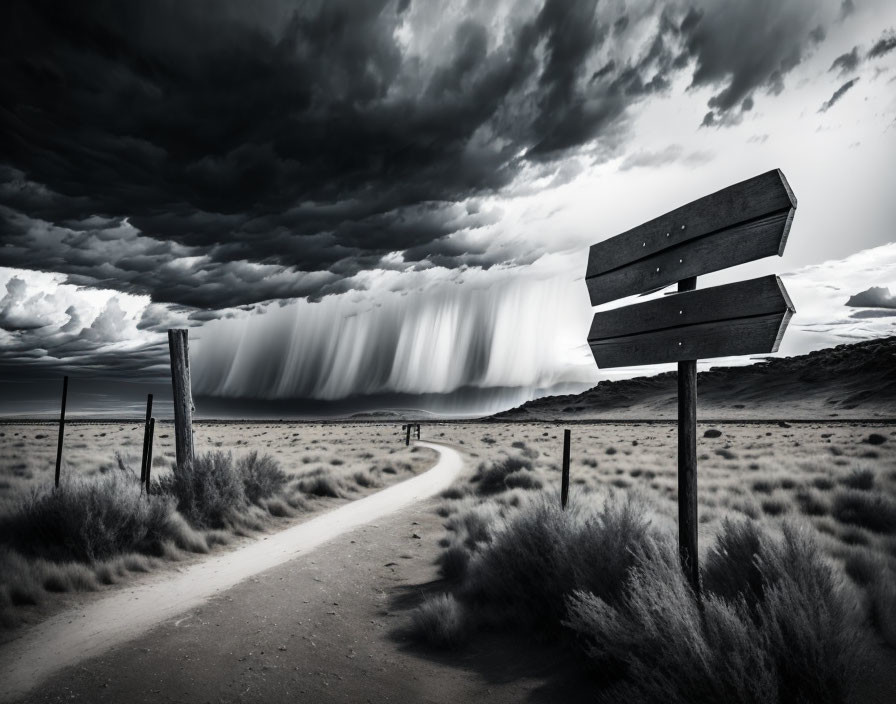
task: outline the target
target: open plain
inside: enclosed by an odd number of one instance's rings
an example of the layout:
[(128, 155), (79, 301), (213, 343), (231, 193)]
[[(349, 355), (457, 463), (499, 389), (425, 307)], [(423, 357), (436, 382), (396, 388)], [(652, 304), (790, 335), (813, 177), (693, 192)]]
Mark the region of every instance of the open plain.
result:
[[(422, 425), (422, 439), (457, 449), (465, 463), (458, 480), (438, 498), (425, 500), (283, 563), (163, 621), (130, 644), (54, 674), (28, 700), (51, 701), (70, 696), (93, 701), (146, 700), (161, 692), (175, 701), (190, 701), (211, 686), (221, 701), (252, 701), (265, 692), (327, 693), (329, 701), (355, 701), (363, 690), (371, 701), (402, 700), (400, 694), (440, 701), (486, 695), (496, 701), (588, 700), (596, 682), (586, 665), (564, 664), (569, 643), (534, 638), (513, 642), (519, 660), (497, 657), (494, 649), (506, 647), (506, 628), (482, 628), (446, 650), (432, 647), (415, 629), (426, 600), (451, 591), (456, 575), (446, 574), (445, 554), (465, 542), (473, 554), (481, 547), (469, 531), (480, 524), (486, 541), (506, 528), (516, 514), (537, 501), (558, 502), (564, 426), (555, 423), (447, 422)], [(788, 524), (809, 530), (851, 600), (868, 641), (870, 672), (850, 701), (886, 701), (892, 690), (894, 627), (892, 616), (896, 540), (896, 427), (890, 424), (773, 421), (699, 424), (699, 535), (703, 556), (728, 519), (748, 519), (775, 536)], [(226, 545), (212, 547), (214, 553), (236, 550), (391, 483), (420, 473), (434, 464), (436, 452), (413, 443), (407, 448), (400, 423), (217, 423), (196, 423), (198, 451), (222, 448), (270, 453), (290, 478), (284, 491), (301, 499), (286, 517), (266, 516), (256, 530), (236, 530)], [(644, 518), (661, 530), (674, 533), (676, 517), (676, 435), (673, 423), (584, 423), (572, 425), (570, 508), (590, 509), (613, 497), (640, 495), (649, 509)], [(171, 575), (215, 556), (182, 553), (177, 557), (149, 557), (108, 585), (94, 581), (60, 594), (44, 589), (34, 604), (14, 604), (10, 585), (4, 584), (8, 650), (37, 622), (70, 608)], [(52, 482), (55, 427), (47, 425), (2, 425), (2, 506), (9, 512), (31, 492)], [(90, 423), (69, 426), (67, 473), (89, 475), (121, 472), (116, 452), (127, 466), (139, 441), (139, 425)], [(164, 477), (173, 455), (163, 424), (153, 472)], [(316, 496), (306, 483), (308, 476), (328, 476), (337, 488), (337, 496)], [(184, 654), (175, 678), (164, 676), (172, 646)], [(221, 644), (208, 648), (188, 644), (211, 627)], [(513, 466), (487, 489), (482, 477), (509, 462)], [(228, 671), (212, 684), (208, 672)]]

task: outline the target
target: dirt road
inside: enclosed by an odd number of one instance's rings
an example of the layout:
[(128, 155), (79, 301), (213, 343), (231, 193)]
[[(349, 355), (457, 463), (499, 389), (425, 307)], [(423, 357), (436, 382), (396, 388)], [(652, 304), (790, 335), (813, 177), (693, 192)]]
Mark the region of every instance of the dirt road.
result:
[[(143, 691), (136, 684), (140, 676), (148, 675), (146, 651), (161, 657), (158, 671), (166, 680), (175, 660), (201, 657), (205, 653), (215, 653), (222, 642), (218, 628), (204, 635), (208, 642), (182, 651), (167, 643), (166, 632), (193, 633), (210, 609), (221, 613), (218, 623), (251, 614), (246, 623), (263, 625), (280, 613), (306, 602), (293, 581), (307, 581), (307, 566), (326, 562), (337, 548), (332, 545), (320, 549), (315, 559), (308, 560), (307, 554), (346, 533), (425, 500), (450, 485), (464, 464), (460, 454), (448, 446), (419, 442), (441, 453), (438, 463), (427, 472), (234, 551), (193, 564), (174, 576), (164, 575), (134, 588), (126, 588), (77, 608), (60, 613), (8, 643), (0, 651), (0, 700), (9, 701), (29, 695), (40, 698), (54, 687), (43, 686), (52, 675), (68, 667), (67, 677), (91, 668), (90, 664), (77, 668), (78, 664), (108, 653), (105, 663), (120, 657), (125, 660), (109, 674), (129, 691), (128, 699), (140, 700), (141, 691), (153, 702), (159, 698), (149, 696), (152, 689), (159, 690), (159, 683)], [(252, 593), (260, 584), (271, 584), (271, 579), (283, 584), (278, 596), (285, 602), (269, 613), (260, 606), (266, 598)], [(229, 646), (244, 651), (242, 634)], [(162, 644), (155, 649), (134, 644), (146, 641)], [(206, 692), (207, 678), (194, 673)], [(95, 700), (98, 692), (84, 693), (86, 699)], [(271, 576), (284, 570), (272, 569), (286, 565), (285, 575)], [(288, 653), (272, 644), (270, 652)], [(199, 694), (190, 701), (206, 701)], [(228, 659), (228, 673), (235, 665)], [(347, 549), (342, 540), (337, 550)]]

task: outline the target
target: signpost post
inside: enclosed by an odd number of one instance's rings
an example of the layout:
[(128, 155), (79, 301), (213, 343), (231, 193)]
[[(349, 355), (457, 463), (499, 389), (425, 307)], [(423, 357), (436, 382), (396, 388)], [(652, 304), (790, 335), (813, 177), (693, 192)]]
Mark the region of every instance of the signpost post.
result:
[(596, 313), (587, 339), (599, 368), (678, 362), (678, 466), (679, 548), (682, 565), (693, 589), (699, 594), (699, 570), (697, 554), (696, 391), (696, 359), (776, 352), (794, 308), (780, 279), (773, 275), (696, 291), (695, 277), (783, 252), (798, 202), (781, 171), (776, 169), (723, 189), (683, 206), (590, 248), (586, 279), (592, 305), (598, 305), (631, 295), (651, 293), (677, 282), (678, 291), (650, 301)]
[(569, 474), (570, 452), (571, 433), (570, 429), (564, 429), (564, 439), (562, 461), (561, 494), (561, 507), (564, 511), (568, 503), (569, 483)]

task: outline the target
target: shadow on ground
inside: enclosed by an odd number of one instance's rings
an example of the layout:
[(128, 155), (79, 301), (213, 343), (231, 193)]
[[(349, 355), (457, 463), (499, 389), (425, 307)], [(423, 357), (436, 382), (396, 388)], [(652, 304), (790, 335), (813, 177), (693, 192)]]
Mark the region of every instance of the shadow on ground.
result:
[[(437, 649), (417, 642), (410, 634), (408, 627), (395, 628), (389, 635), (403, 653), (443, 665), (470, 671), (490, 685), (498, 687), (509, 683), (527, 680), (540, 682), (531, 691), (528, 701), (547, 704), (560, 701), (572, 704), (580, 702), (593, 703), (601, 688), (583, 655), (566, 643), (541, 641), (526, 633), (500, 633), (478, 632), (466, 645), (450, 650)], [(451, 583), (442, 578), (427, 583), (397, 586), (390, 595), (389, 610), (395, 612), (403, 612), (406, 617), (429, 596), (449, 591)]]

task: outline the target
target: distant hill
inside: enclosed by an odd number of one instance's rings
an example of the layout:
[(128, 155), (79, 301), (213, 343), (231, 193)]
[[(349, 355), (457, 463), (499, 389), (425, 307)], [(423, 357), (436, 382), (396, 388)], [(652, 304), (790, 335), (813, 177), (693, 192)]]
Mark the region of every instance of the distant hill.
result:
[[(843, 345), (789, 358), (770, 358), (748, 366), (712, 368), (698, 374), (698, 419), (767, 419), (896, 418), (896, 336)], [(492, 416), (492, 420), (553, 420), (626, 419), (671, 419), (677, 417), (677, 384), (675, 371), (654, 376), (615, 381), (603, 381), (591, 389), (575, 395), (545, 397)]]

